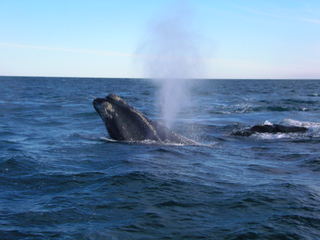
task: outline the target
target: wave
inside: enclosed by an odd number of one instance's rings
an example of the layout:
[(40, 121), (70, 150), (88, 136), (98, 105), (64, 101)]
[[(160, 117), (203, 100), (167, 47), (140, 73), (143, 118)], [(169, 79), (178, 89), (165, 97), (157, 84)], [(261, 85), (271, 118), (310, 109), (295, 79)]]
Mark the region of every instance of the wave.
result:
[(40, 165), (34, 158), (29, 156), (23, 155), (17, 155), (8, 158), (4, 158), (0, 160), (0, 168), (2, 173), (11, 173), (9, 174), (13, 175), (16, 173), (20, 175), (23, 174), (28, 174), (32, 172), (36, 172)]
[(284, 119), (283, 122), (287, 124), (292, 126), (305, 127), (309, 129), (320, 129), (320, 123), (316, 122), (300, 121), (292, 119)]
[(88, 112), (84, 112), (76, 113), (72, 114), (72, 117), (79, 118), (88, 118), (86, 117), (91, 118), (96, 118), (97, 115), (96, 112), (92, 111), (86, 111)]
[(314, 111), (319, 109), (320, 108), (314, 106), (314, 103), (313, 105), (309, 104), (306, 104), (309, 106), (302, 106), (290, 104), (278, 105), (269, 105), (265, 106), (248, 104), (235, 104), (237, 105), (224, 106), (220, 106), (214, 109), (208, 109), (208, 113), (211, 114), (217, 114), (226, 115), (235, 113), (242, 114), (246, 113), (263, 112), (289, 112), (293, 111), (302, 112)]
[(311, 93), (313, 94), (309, 94), (306, 96), (313, 97), (319, 97), (320, 95), (319, 93)]
[(311, 170), (312, 171), (316, 172), (320, 172), (320, 158), (312, 158), (314, 159), (309, 159), (305, 161), (300, 165), (303, 167), (305, 167)]
[(149, 140), (133, 141), (129, 141), (117, 140), (105, 137), (100, 137), (100, 140), (110, 143), (114, 143), (133, 144), (150, 145), (169, 146), (179, 146), (177, 147), (186, 146), (199, 146), (212, 147), (216, 145), (216, 143), (210, 143), (208, 144), (195, 142), (194, 144), (187, 144), (168, 142), (161, 142), (153, 140)]
[(306, 112), (304, 111), (309, 111), (310, 109), (306, 107), (296, 106), (281, 106), (275, 105), (273, 106), (261, 106), (252, 108), (250, 112), (266, 112), (264, 111), (271, 112), (279, 112), (296, 111), (301, 111)]

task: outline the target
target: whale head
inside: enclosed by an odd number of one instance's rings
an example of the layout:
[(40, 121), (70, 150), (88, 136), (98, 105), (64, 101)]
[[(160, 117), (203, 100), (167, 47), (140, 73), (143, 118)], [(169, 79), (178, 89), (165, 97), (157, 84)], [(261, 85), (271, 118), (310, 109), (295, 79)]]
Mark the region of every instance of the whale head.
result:
[(105, 124), (111, 138), (118, 140), (123, 140), (132, 141), (149, 139), (152, 140), (158, 140), (156, 132), (150, 121), (140, 112), (136, 110), (129, 105), (120, 97), (114, 94), (111, 94), (104, 98), (97, 98), (93, 100), (93, 105), (95, 109)]

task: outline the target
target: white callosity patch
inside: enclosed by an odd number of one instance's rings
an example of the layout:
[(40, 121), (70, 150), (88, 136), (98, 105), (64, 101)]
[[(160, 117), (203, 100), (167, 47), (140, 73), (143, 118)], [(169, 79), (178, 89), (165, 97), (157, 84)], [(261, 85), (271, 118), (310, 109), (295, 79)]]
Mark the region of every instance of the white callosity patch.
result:
[(112, 112), (112, 113), (115, 112), (114, 108), (113, 107), (110, 103), (106, 102), (106, 110)]
[(273, 123), (267, 120), (266, 120), (263, 125), (268, 125), (272, 126), (273, 124)]

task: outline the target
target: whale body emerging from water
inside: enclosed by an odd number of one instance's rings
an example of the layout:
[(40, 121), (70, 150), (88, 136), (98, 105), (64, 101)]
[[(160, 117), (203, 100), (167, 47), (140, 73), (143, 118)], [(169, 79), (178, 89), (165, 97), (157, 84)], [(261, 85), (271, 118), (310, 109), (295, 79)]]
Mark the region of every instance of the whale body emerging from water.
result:
[(120, 97), (114, 94), (111, 94), (104, 98), (96, 98), (93, 102), (93, 106), (102, 119), (111, 138), (122, 141), (139, 141), (150, 140), (162, 143), (189, 144), (197, 144), (195, 142), (168, 129), (168, 128), (156, 122), (149, 119), (143, 114), (129, 105)]
[(269, 133), (273, 134), (282, 133), (303, 133), (307, 131), (308, 130), (306, 127), (290, 126), (283, 125), (277, 124), (264, 124), (262, 125), (254, 125), (253, 127), (238, 131), (234, 132), (233, 135), (240, 136), (250, 136), (257, 133)]

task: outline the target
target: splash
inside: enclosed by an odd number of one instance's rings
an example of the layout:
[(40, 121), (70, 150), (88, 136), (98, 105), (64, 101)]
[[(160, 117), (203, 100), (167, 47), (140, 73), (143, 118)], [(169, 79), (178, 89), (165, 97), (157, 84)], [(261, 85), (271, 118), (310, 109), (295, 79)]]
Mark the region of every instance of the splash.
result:
[(173, 7), (166, 11), (167, 14), (163, 15), (151, 24), (148, 33), (147, 40), (143, 47), (145, 56), (144, 61), (145, 70), (146, 74), (152, 78), (159, 87), (158, 101), (160, 108), (161, 115), (165, 125), (170, 128), (174, 123), (179, 113), (186, 107), (191, 107), (190, 97), (190, 90), (192, 87), (192, 79), (199, 75), (201, 63), (200, 62), (199, 51), (197, 47), (197, 35), (192, 30), (193, 22), (192, 24), (193, 15), (190, 8), (185, 1), (177, 1)]

